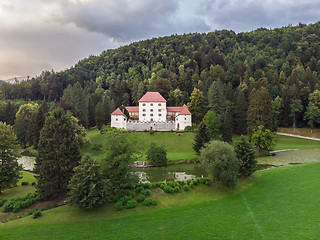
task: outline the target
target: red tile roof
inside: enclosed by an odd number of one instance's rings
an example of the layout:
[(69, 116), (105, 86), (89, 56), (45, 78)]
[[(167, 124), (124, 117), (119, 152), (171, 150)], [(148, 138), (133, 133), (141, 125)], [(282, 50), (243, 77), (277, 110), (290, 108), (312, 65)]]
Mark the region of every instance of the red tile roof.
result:
[(186, 105), (184, 104), (182, 107), (182, 109), (180, 113), (178, 114), (181, 115), (191, 115), (191, 113), (188, 109)]
[(138, 101), (141, 102), (167, 102), (161, 95), (159, 92), (148, 92)]
[(129, 112), (139, 112), (139, 106), (125, 106), (125, 107), (128, 111)]
[(182, 107), (167, 107), (167, 112), (180, 112), (182, 109)]
[(127, 117), (118, 107), (116, 110), (111, 113), (111, 115), (121, 115)]

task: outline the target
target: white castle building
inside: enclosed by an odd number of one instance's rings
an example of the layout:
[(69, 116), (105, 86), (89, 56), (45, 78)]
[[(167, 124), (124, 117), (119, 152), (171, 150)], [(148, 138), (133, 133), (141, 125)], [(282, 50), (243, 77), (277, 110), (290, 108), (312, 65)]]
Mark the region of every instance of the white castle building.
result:
[(111, 114), (111, 127), (121, 128), (127, 130), (134, 130), (138, 131), (151, 130), (161, 131), (180, 130), (184, 130), (186, 126), (192, 126), (191, 114), (186, 105), (184, 105), (181, 107), (167, 107), (166, 104), (167, 101), (163, 98), (159, 92), (147, 92), (139, 101), (139, 106), (125, 106), (129, 113), (130, 118), (128, 119), (126, 115), (118, 108), (113, 112)]

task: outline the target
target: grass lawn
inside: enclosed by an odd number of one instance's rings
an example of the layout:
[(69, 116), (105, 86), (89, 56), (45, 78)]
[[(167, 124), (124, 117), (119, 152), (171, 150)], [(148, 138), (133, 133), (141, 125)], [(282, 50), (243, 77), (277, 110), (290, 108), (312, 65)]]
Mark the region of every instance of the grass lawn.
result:
[[(195, 157), (195, 153), (192, 148), (193, 139), (194, 133), (190, 132), (181, 133), (169, 132), (156, 132), (152, 135), (149, 134), (149, 132), (128, 132), (128, 138), (132, 141), (138, 145), (137, 150), (142, 153), (142, 159), (140, 160), (145, 160), (145, 154), (149, 147), (151, 142), (164, 146), (167, 150), (167, 154), (168, 160), (172, 160), (191, 159)], [(102, 159), (105, 155), (104, 150), (98, 151), (92, 150), (92, 147), (96, 144), (100, 144), (104, 145), (107, 144), (107, 138), (105, 134), (100, 134), (99, 130), (91, 130), (86, 134), (91, 141), (91, 145), (85, 147), (80, 151), (83, 153), (89, 153), (90, 155), (98, 160)]]
[(313, 133), (311, 136), (311, 133), (310, 128), (296, 128), (296, 130), (295, 130), (292, 128), (280, 128), (277, 130), (281, 133), (287, 133), (291, 134), (304, 136), (309, 137), (320, 138), (320, 130), (319, 128), (315, 129), (313, 129)]
[[(136, 143), (138, 147), (138, 149), (142, 154), (141, 160), (146, 160), (145, 154), (149, 147), (151, 142), (155, 142), (156, 144), (164, 146), (167, 150), (167, 156), (169, 161), (176, 161), (184, 159), (192, 159), (196, 157), (196, 155), (192, 148), (194, 133), (190, 132), (181, 133), (169, 132), (156, 132), (152, 135), (149, 134), (149, 132), (127, 132), (129, 139)], [(274, 150), (293, 149), (320, 149), (320, 142), (311, 140), (282, 136), (278, 136), (279, 140)], [(88, 153), (94, 158), (98, 160), (103, 159), (105, 155), (104, 150), (98, 151), (92, 150), (92, 147), (96, 144), (102, 144), (103, 146), (107, 144), (107, 138), (105, 134), (100, 134), (99, 130), (91, 130), (86, 134), (91, 141), (91, 145), (85, 147), (80, 151), (83, 153)], [(237, 135), (233, 135), (233, 143), (240, 141), (241, 136)], [(244, 137), (248, 140), (247, 136)]]
[(161, 203), (158, 207), (141, 207), (121, 212), (114, 212), (108, 205), (97, 209), (89, 210), (81, 210), (67, 205), (53, 209), (44, 212), (42, 217), (35, 219), (28, 217), (7, 223), (1, 224), (0, 239), (129, 239), (319, 239), (320, 230), (319, 229), (320, 215), (318, 214), (320, 194), (319, 184), (320, 180), (320, 163), (310, 163), (306, 164), (260, 171), (254, 174), (252, 178), (242, 180), (241, 184), (234, 190), (217, 190), (213, 187), (200, 186), (191, 193), (176, 194), (172, 196), (154, 192), (152, 197), (157, 197)]
[[(5, 190), (0, 194), (0, 197), (10, 198), (14, 196), (16, 197), (20, 197), (24, 196), (28, 193), (31, 192), (35, 192), (35, 188), (31, 185), (33, 183), (31, 182), (36, 182), (36, 180), (34, 176), (34, 174), (28, 172), (22, 171), (22, 177), (19, 181), (16, 187)], [(21, 185), (22, 182), (28, 182), (28, 185), (22, 186)]]

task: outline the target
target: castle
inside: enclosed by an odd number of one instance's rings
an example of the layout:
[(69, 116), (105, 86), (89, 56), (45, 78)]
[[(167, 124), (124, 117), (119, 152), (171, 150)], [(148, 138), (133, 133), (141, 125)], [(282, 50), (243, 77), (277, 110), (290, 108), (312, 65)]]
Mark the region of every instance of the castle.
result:
[(134, 130), (139, 131), (150, 130), (161, 131), (180, 130), (184, 130), (186, 126), (192, 126), (191, 116), (190, 112), (185, 104), (181, 107), (166, 107), (166, 101), (159, 92), (147, 92), (139, 101), (139, 106), (127, 106), (125, 107), (129, 113), (130, 119), (118, 108), (111, 113), (111, 127), (120, 128), (127, 130)]

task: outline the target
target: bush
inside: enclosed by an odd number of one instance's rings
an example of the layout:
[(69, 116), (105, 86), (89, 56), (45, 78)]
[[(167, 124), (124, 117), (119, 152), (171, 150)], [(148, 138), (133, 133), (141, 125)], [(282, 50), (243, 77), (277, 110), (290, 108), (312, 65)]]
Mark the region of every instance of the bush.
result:
[(188, 185), (183, 185), (182, 187), (184, 191), (189, 191), (190, 189)]
[(160, 167), (162, 166), (166, 166), (167, 164), (167, 150), (162, 146), (158, 146), (157, 144), (153, 143), (151, 143), (146, 156), (147, 159), (152, 165)]
[(151, 190), (147, 189), (148, 190), (142, 190), (141, 193), (142, 194), (146, 196), (150, 196), (151, 194)]
[(143, 201), (142, 205), (147, 206), (157, 206), (158, 204), (157, 200), (149, 198), (147, 198)]
[(136, 192), (139, 193), (144, 190), (144, 187), (136, 187)]
[(122, 189), (127, 189), (132, 190), (136, 187), (131, 183), (126, 183), (128, 184), (124, 184), (122, 187)]
[(193, 130), (192, 126), (186, 126), (184, 130), (185, 131), (192, 132)]
[(42, 214), (41, 210), (36, 210), (33, 214), (33, 219), (38, 218), (38, 217), (42, 216)]
[(142, 182), (141, 187), (144, 187), (146, 189), (151, 189), (152, 185), (153, 184), (147, 183), (143, 183)]
[(7, 199), (5, 198), (0, 198), (0, 207), (2, 207), (7, 201)]
[(8, 212), (8, 211), (12, 210), (13, 205), (12, 207), (12, 201), (8, 201), (5, 203), (4, 204), (2, 208), (3, 213), (4, 212)]
[(123, 189), (119, 190), (119, 192), (117, 194), (119, 197), (120, 198), (124, 196), (131, 196), (131, 191), (127, 189)]
[(125, 208), (128, 209), (129, 209), (137, 207), (138, 203), (137, 205), (137, 201), (133, 200), (130, 200), (126, 203)]
[(180, 192), (180, 188), (177, 186), (175, 187), (174, 188), (174, 192)]
[(21, 201), (18, 201), (14, 202), (12, 208), (14, 213), (15, 212), (19, 212), (21, 208)]
[(116, 202), (114, 206), (114, 210), (116, 211), (120, 211), (124, 209), (123, 203), (120, 201), (118, 202)]
[(154, 133), (153, 130), (150, 130), (149, 133), (151, 135), (155, 134)]
[(118, 202), (122, 202), (123, 206), (124, 205), (129, 201), (134, 199), (130, 196), (122, 196), (124, 197), (120, 198)]
[(174, 194), (174, 188), (173, 188), (170, 186), (165, 186), (163, 190), (164, 190), (164, 192), (172, 194), (173, 192)]
[(22, 181), (21, 186), (25, 186), (30, 184), (27, 182), (23, 182)]
[(137, 198), (137, 202), (141, 203), (142, 202), (145, 200), (145, 195), (141, 194), (139, 194)]

